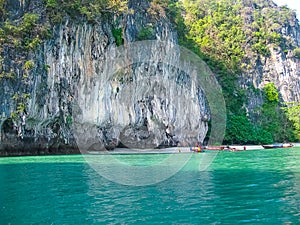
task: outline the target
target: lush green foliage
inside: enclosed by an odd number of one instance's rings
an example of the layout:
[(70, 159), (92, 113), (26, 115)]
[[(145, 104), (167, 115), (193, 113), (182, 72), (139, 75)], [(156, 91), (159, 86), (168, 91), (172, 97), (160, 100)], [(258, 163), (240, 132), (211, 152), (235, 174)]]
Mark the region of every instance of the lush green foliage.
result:
[(24, 63), (23, 69), (26, 70), (31, 70), (34, 66), (34, 62), (31, 60), (27, 61)]
[(271, 133), (265, 130), (260, 127), (255, 127), (249, 120), (245, 115), (231, 115), (228, 117), (227, 126), (227, 131), (224, 139), (224, 143), (227, 144), (237, 144), (235, 143), (244, 144), (261, 144), (272, 143), (273, 139)]
[[(48, 27), (45, 25), (41, 26), (40, 21), (40, 15), (31, 13), (26, 13), (21, 17), (14, 20), (9, 19), (10, 14), (5, 11), (5, 6), (0, 11), (1, 16), (0, 25), (0, 79), (4, 79), (9, 80), (12, 82), (18, 81), (20, 85), (21, 84), (18, 90), (12, 97), (16, 105), (15, 111), (11, 113), (11, 118), (17, 118), (18, 114), (23, 112), (26, 110), (28, 98), (31, 96), (27, 92), (27, 88), (29, 76), (29, 72), (34, 66), (34, 62), (31, 60), (25, 61), (27, 57), (29, 52), (35, 51), (40, 44), (41, 44), (42, 40), (49, 37)], [(16, 51), (20, 57), (15, 63), (19, 65), (23, 65), (24, 73), (14, 71), (13, 63), (10, 68), (8, 67), (2, 67), (4, 58), (11, 60), (8, 55), (4, 55), (4, 49), (10, 49), (10, 51)], [(8, 2), (0, 0), (0, 6), (4, 6)]]
[(116, 41), (116, 45), (119, 46), (123, 45), (124, 41), (123, 36), (123, 32), (122, 28), (114, 28), (113, 26), (112, 33)]
[(297, 104), (292, 107), (281, 108), (280, 105), (278, 92), (273, 83), (268, 83), (263, 90), (265, 101), (265, 103), (256, 110), (258, 115), (255, 124), (251, 123), (245, 114), (228, 115), (227, 130), (224, 142), (227, 144), (237, 143), (244, 144), (260, 144), (276, 142), (283, 142), (299, 140), (300, 134), (300, 108)]
[(293, 124), (294, 128), (294, 132), (293, 130), (296, 140), (299, 141), (300, 139), (300, 103), (293, 102), (291, 103), (287, 103), (287, 107), (284, 107), (283, 110), (285, 111), (288, 118)]
[(120, 13), (128, 10), (127, 6), (128, 0), (87, 0), (83, 1), (79, 0), (46, 0), (46, 5), (48, 14), (50, 18), (53, 23), (60, 23), (67, 14), (72, 17), (86, 16), (89, 21), (95, 21), (105, 14)]
[(35, 50), (42, 41), (42, 39), (49, 37), (48, 27), (44, 26), (39, 26), (38, 21), (40, 15), (27, 13), (21, 18), (21, 22), (17, 20), (18, 21), (12, 21), (6, 20), (0, 28), (0, 44), (2, 45), (7, 44), (11, 46), (11, 47), (15, 47), (22, 50)]
[(278, 103), (279, 101), (279, 94), (274, 84), (275, 83), (268, 83), (268, 85), (267, 83), (263, 89), (265, 96), (266, 101), (269, 103)]
[(184, 5), (187, 13), (186, 18), (186, 24), (189, 30), (188, 37), (196, 42), (203, 53), (207, 54), (213, 59), (223, 62), (229, 69), (236, 70), (241, 62), (245, 54), (243, 47), (246, 40), (246, 36), (242, 29), (243, 25), (243, 21), (241, 17), (238, 13), (241, 7), (241, 4), (234, 4), (229, 0), (215, 1), (200, 0), (196, 1), (184, 1)]
[[(259, 123), (251, 123), (246, 115), (244, 108), (246, 101), (246, 95), (245, 90), (240, 88), (237, 82), (242, 71), (250, 69), (255, 65), (249, 62), (256, 57), (268, 57), (270, 54), (270, 49), (280, 47), (284, 50), (292, 47), (292, 43), (281, 36), (281, 27), (287, 25), (293, 16), (293, 12), (285, 7), (275, 9), (269, 1), (265, 1), (253, 0), (248, 2), (239, 0), (184, 0), (182, 5), (178, 4), (169, 6), (169, 10), (176, 19), (172, 21), (177, 25), (180, 44), (192, 50), (204, 60), (216, 74), (219, 82), (222, 86), (223, 92), (227, 106), (228, 114), (227, 128), (225, 142), (229, 143), (233, 142), (238, 143), (268, 143), (274, 141), (293, 140), (291, 125), (279, 105), (279, 96), (274, 84), (270, 83), (263, 90), (266, 103), (257, 111), (260, 118)], [(298, 55), (297, 50), (294, 50), (294, 56)], [(259, 90), (255, 90), (259, 96)], [(183, 20), (182, 14), (186, 15)]]
[(142, 28), (139, 33), (138, 35), (138, 39), (139, 41), (152, 39), (153, 37), (154, 30), (152, 30), (154, 29), (150, 26), (146, 27), (142, 27)]
[(269, 83), (264, 87), (263, 91), (265, 99), (265, 102), (258, 110), (259, 115), (257, 123), (264, 129), (272, 134), (273, 140), (278, 142), (291, 141), (295, 141), (295, 137), (294, 133), (293, 124), (289, 120), (284, 111), (280, 106), (279, 98), (278, 96), (278, 92), (275, 87), (274, 83)]
[(287, 25), (294, 12), (283, 7), (278, 9), (273, 7), (270, 1), (265, 1), (253, 0), (248, 2), (239, 0), (184, 0), (183, 4), (185, 11), (185, 22), (188, 28), (188, 37), (196, 42), (202, 52), (210, 56), (211, 58), (224, 63), (228, 69), (238, 72), (241, 69), (246, 69), (250, 66), (248, 62), (250, 57), (261, 56), (269, 56), (270, 52), (270, 48), (280, 47), (284, 49), (292, 44), (280, 34), (282, 25)]
[(30, 97), (30, 95), (25, 93), (19, 94), (17, 93), (12, 96), (12, 99), (16, 101), (17, 107), (16, 111), (12, 112), (11, 116), (13, 119), (17, 117), (18, 114), (23, 113), (26, 109), (26, 105), (27, 101)]
[[(207, 20), (198, 14), (206, 14), (205, 7), (203, 8), (201, 4), (211, 4), (211, 1), (198, 1), (193, 3), (192, 1), (185, 1), (185, 5), (184, 7), (178, 3), (170, 5), (169, 12), (173, 19), (173, 23), (176, 24), (177, 31), (179, 35), (179, 43), (194, 52), (202, 58), (216, 74), (219, 82), (221, 84), (229, 115), (241, 115), (236, 117), (229, 116), (225, 141), (227, 143), (251, 143), (255, 141), (249, 139), (249, 136), (245, 133), (248, 139), (242, 139), (236, 121), (243, 119), (241, 123), (245, 122), (244, 119), (249, 122), (245, 114), (243, 107), (246, 100), (245, 91), (237, 87), (237, 83), (238, 75), (234, 72), (238, 70), (238, 61), (244, 53), (238, 51), (241, 47), (237, 41), (237, 39), (233, 40), (229, 40), (228, 32), (226, 30), (226, 26), (223, 26), (223, 31), (218, 38), (219, 42), (214, 40), (214, 33), (210, 38), (210, 32), (214, 26), (217, 29), (215, 25), (215, 20), (212, 20), (211, 15)], [(223, 41), (227, 41), (226, 47), (231, 56), (222, 58), (226, 54), (219, 52), (223, 47), (219, 47), (219, 43), (223, 43)], [(218, 22), (221, 23), (225, 22), (227, 17), (226, 12), (223, 16), (220, 10), (218, 16)], [(246, 130), (253, 131), (254, 129), (253, 125), (250, 123), (246, 125), (249, 126)], [(182, 10), (184, 10), (186, 14), (186, 18), (182, 19)], [(198, 27), (202, 33), (198, 36)], [(194, 21), (199, 17), (200, 21), (196, 22)], [(209, 22), (211, 24), (205, 24), (205, 22)], [(241, 23), (236, 21), (232, 23)], [(203, 25), (203, 29), (199, 28)], [(238, 30), (234, 30), (234, 34)], [(209, 44), (210, 40), (213, 42)], [(208, 27), (212, 26), (211, 29)]]

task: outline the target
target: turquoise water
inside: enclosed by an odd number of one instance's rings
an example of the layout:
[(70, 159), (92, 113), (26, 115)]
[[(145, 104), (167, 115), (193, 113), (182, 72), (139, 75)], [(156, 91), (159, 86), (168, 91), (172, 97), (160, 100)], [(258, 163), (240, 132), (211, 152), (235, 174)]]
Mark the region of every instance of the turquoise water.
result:
[[(164, 224), (300, 224), (300, 148), (287, 149), (265, 150), (240, 152), (225, 152), (217, 154), (216, 158), (206, 171), (199, 171), (197, 164), (202, 154), (193, 154), (191, 159), (183, 169), (170, 178), (159, 183), (141, 187), (123, 185), (107, 180), (101, 176), (87, 164), (82, 156), (55, 156), (33, 157), (0, 158), (0, 224)], [(164, 155), (119, 155), (118, 159), (124, 162), (141, 166), (143, 162), (156, 164), (168, 156)]]

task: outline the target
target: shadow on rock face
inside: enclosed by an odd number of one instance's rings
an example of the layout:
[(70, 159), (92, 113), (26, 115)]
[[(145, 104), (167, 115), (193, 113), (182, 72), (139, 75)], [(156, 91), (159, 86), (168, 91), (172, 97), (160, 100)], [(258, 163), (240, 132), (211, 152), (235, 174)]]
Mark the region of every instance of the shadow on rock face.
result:
[(132, 126), (129, 125), (123, 129), (120, 134), (120, 142), (125, 146), (128, 148), (146, 149), (150, 149), (157, 148), (163, 140), (163, 136), (164, 130), (159, 131), (155, 134), (152, 132), (148, 130), (147, 126), (136, 127)]
[(116, 148), (118, 144), (118, 140), (114, 138), (114, 139), (106, 141), (105, 145), (104, 145), (106, 150), (110, 151), (115, 149)]
[(106, 149), (103, 141), (99, 132), (99, 129), (94, 125), (92, 125), (85, 123), (80, 124), (78, 123), (74, 126), (72, 131), (76, 141), (78, 147), (81, 153), (85, 153), (89, 151), (105, 151)]

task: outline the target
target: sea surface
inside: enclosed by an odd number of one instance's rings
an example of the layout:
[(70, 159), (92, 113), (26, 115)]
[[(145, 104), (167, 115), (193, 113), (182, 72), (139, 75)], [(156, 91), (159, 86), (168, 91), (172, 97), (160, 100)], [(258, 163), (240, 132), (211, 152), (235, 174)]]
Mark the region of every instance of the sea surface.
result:
[[(117, 176), (107, 177), (102, 175), (102, 170), (109, 169), (112, 175), (119, 171), (118, 164), (111, 167), (94, 167), (88, 159), (92, 158), (100, 164), (109, 164), (111, 156), (84, 156), (80, 155), (62, 156), (16, 157), (0, 158), (0, 224), (50, 224), (188, 224), (300, 224), (300, 147), (299, 148), (281, 149), (217, 153), (207, 167), (200, 169), (199, 164), (210, 153), (187, 153), (179, 154), (174, 158), (168, 154), (117, 155), (113, 157), (119, 161), (119, 166), (135, 168), (136, 172), (124, 170), (123, 177), (130, 179), (136, 176), (137, 182), (124, 185)], [(168, 167), (173, 167), (181, 163), (178, 157), (185, 157), (190, 156), (184, 166), (164, 177), (170, 171), (164, 162), (169, 158), (176, 161)], [(150, 183), (146, 184), (140, 183), (139, 171), (143, 171), (144, 167), (149, 171), (147, 179), (152, 179), (150, 176), (157, 176), (157, 180), (153, 179)], [(157, 174), (157, 168), (162, 172)]]

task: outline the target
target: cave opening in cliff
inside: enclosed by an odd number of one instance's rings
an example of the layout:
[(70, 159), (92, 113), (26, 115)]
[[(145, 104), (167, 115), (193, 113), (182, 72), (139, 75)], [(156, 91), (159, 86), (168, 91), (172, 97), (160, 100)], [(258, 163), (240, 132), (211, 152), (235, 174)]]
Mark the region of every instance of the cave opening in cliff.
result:
[(12, 119), (10, 118), (7, 119), (2, 123), (1, 128), (1, 140), (4, 141), (8, 135), (9, 136), (15, 135), (17, 134), (14, 128), (14, 124)]

